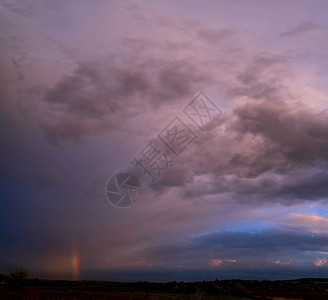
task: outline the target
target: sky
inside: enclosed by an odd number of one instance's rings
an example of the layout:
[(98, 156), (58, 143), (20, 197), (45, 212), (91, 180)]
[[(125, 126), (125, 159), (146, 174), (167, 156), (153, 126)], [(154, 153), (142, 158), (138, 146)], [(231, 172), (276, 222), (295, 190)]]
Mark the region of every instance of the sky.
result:
[[(32, 278), (140, 281), (190, 281), (234, 278), (251, 279), (284, 279), (306, 277), (326, 277), (328, 269), (328, 33), (328, 3), (324, 0), (282, 0), (128, 1), (77, 1), (2, 0), (0, 7), (0, 274), (18, 267), (26, 268)], [(127, 173), (134, 182), (128, 186), (120, 181)], [(121, 202), (114, 197), (136, 192)]]

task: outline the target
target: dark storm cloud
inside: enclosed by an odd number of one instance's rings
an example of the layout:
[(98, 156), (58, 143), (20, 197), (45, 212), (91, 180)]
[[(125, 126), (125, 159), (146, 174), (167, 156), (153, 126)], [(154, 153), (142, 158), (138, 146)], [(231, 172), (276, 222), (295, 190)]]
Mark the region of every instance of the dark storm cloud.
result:
[(54, 112), (51, 119), (41, 119), (40, 125), (48, 137), (55, 142), (71, 138), (76, 140), (80, 140), (87, 134), (103, 129), (109, 129), (118, 126), (120, 118), (126, 117), (129, 109), (136, 108), (137, 104), (131, 97), (138, 93), (143, 95), (149, 87), (149, 81), (142, 72), (135, 67), (117, 66), (106, 67), (98, 63), (81, 63), (74, 73), (63, 78), (52, 88), (47, 90), (45, 94), (46, 108), (48, 109), (53, 108)]
[[(238, 97), (247, 96), (248, 100), (236, 105), (232, 109), (210, 123), (207, 129), (197, 140), (194, 146), (181, 158), (174, 165), (172, 171), (167, 173), (154, 187), (158, 189), (162, 186), (182, 186), (187, 198), (197, 198), (206, 194), (210, 195), (231, 193), (231, 198), (241, 201), (276, 201), (288, 204), (292, 201), (317, 200), (324, 197), (328, 194), (328, 187), (327, 183), (328, 173), (326, 166), (328, 162), (328, 117), (326, 111), (317, 111), (294, 99), (288, 89), (281, 82), (280, 78), (285, 72), (285, 58), (262, 55), (254, 59), (237, 77), (240, 83), (244, 84), (244, 88), (232, 88), (230, 94)], [(170, 179), (176, 178), (175, 185)], [(259, 89), (259, 85), (264, 86), (263, 90)]]
[(185, 97), (190, 97), (198, 86), (209, 80), (208, 75), (204, 74), (193, 65), (186, 61), (181, 60), (176, 62), (158, 61), (152, 61), (140, 63), (129, 61), (105, 65), (95, 62), (81, 63), (72, 75), (67, 75), (54, 86), (45, 92), (45, 102), (49, 117), (40, 119), (40, 125), (49, 139), (55, 142), (67, 139), (81, 140), (87, 134), (101, 130), (114, 128), (122, 125), (121, 121), (130, 116), (144, 112), (147, 107), (157, 108), (178, 101)]
[(262, 201), (288, 201), (293, 199), (304, 200), (319, 199), (326, 196), (328, 192), (327, 178), (328, 174), (326, 167), (328, 162), (328, 128), (325, 114), (319, 114), (305, 107), (289, 107), (284, 103), (272, 103), (267, 101), (259, 102), (248, 102), (237, 108), (228, 116), (223, 116), (225, 122), (213, 129), (201, 138), (192, 150), (191, 156), (187, 158), (193, 157), (193, 169), (197, 170), (195, 175), (208, 175), (208, 184), (192, 185), (187, 189), (186, 196), (199, 196), (203, 193), (216, 194), (232, 192), (247, 201), (253, 197)]
[(272, 147), (277, 146), (276, 150), (292, 164), (305, 164), (319, 160), (328, 161), (328, 125), (326, 112), (318, 113), (306, 108), (299, 104), (292, 108), (283, 103), (276, 104), (265, 102), (261, 103), (249, 103), (239, 108), (235, 109), (234, 114), (236, 117), (236, 122), (232, 125), (234, 130), (240, 134), (245, 135), (250, 134), (256, 137), (260, 137)]
[(195, 66), (186, 61), (178, 61), (174, 62), (166, 63), (159, 71), (157, 79), (157, 84), (158, 90), (154, 91), (152, 95), (154, 100), (150, 103), (156, 105), (161, 105), (164, 103), (168, 103), (176, 101), (183, 99), (187, 96), (191, 96), (196, 89), (206, 82), (207, 84), (211, 82), (210, 77), (206, 74), (202, 74), (198, 67)]
[(286, 64), (288, 61), (288, 57), (279, 56), (275, 56), (267, 54), (263, 54), (255, 57), (252, 61), (241, 73), (236, 76), (237, 80), (242, 84), (231, 88), (228, 94), (229, 97), (242, 96), (246, 96), (252, 99), (260, 99), (275, 101), (281, 99), (288, 89), (282, 85), (284, 77), (288, 75), (286, 68)]
[(296, 27), (291, 29), (288, 31), (283, 32), (279, 35), (282, 37), (287, 37), (296, 36), (305, 33), (317, 30), (323, 27), (321, 25), (314, 22), (308, 21), (300, 24)]

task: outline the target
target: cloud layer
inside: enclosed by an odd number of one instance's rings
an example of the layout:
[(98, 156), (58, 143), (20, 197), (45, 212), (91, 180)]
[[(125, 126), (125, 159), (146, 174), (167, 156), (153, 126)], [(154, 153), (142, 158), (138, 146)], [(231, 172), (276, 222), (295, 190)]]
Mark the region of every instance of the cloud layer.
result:
[[(327, 248), (328, 140), (326, 67), (327, 37), (327, 4), (323, 1), (271, 2), (237, 1), (234, 5), (223, 1), (187, 2), (183, 0), (178, 2), (143, 1), (113, 2), (69, 2), (32, 1), (28, 3), (5, 1), (0, 6), (1, 33), (0, 72), (0, 136), (3, 143), (1, 149), (0, 274), (18, 266), (29, 268), (32, 277), (128, 280), (198, 280), (235, 277), (263, 279), (327, 276)], [(126, 170), (136, 171), (131, 160), (177, 116), (198, 136), (192, 144), (178, 156), (155, 183), (143, 186), (141, 197), (135, 206), (128, 209), (117, 209), (106, 201), (105, 187), (109, 177)], [(222, 112), (201, 130), (186, 117), (182, 110), (201, 89)], [(80, 262), (80, 274), (73, 268), (77, 258)]]

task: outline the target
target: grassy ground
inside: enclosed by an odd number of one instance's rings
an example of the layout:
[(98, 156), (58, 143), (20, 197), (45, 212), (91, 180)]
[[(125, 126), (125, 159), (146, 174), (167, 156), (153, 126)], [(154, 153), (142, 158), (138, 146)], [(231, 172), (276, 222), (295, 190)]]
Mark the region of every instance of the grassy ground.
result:
[(24, 299), (28, 300), (49, 299), (100, 299), (135, 300), (178, 300), (187, 299), (191, 300), (230, 299), (276, 299), (305, 299), (303, 300), (317, 299), (321, 300), (328, 299), (328, 279), (305, 279), (281, 281), (225, 280), (208, 281), (188, 283), (181, 282), (159, 283), (140, 282), (136, 283), (114, 282), (86, 281), (61, 281), (41, 280), (36, 279), (27, 281), (24, 288), (16, 291), (10, 289), (4, 285), (0, 286), (0, 299)]

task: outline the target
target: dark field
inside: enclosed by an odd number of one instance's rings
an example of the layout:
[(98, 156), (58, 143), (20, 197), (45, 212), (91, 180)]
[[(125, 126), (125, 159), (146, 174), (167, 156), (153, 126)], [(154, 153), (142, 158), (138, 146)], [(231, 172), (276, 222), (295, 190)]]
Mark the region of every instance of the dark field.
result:
[(69, 281), (32, 279), (27, 281), (24, 288), (16, 291), (9, 289), (4, 283), (0, 287), (0, 299), (106, 299), (131, 300), (137, 299), (162, 300), (166, 299), (171, 300), (188, 299), (192, 300), (209, 299), (273, 299), (277, 300), (288, 299), (316, 299), (321, 300), (328, 299), (328, 279), (305, 279), (276, 281), (238, 280), (224, 280), (193, 282), (176, 282), (162, 283), (140, 282), (131, 283), (123, 282), (89, 281)]

